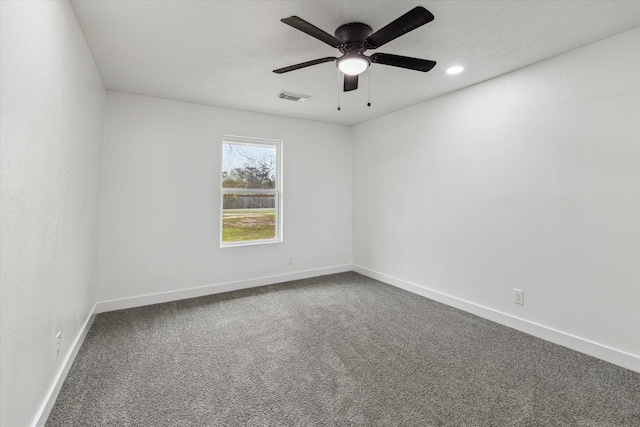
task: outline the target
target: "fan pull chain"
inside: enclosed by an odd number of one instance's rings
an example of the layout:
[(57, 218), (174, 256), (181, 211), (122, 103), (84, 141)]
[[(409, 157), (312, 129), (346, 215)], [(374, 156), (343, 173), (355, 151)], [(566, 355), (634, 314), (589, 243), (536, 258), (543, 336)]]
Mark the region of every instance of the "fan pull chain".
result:
[(339, 111), (341, 110), (340, 101), (340, 88), (341, 78), (340, 80), (341, 74), (340, 72), (339, 69), (337, 74), (338, 76), (338, 84), (337, 101), (337, 105), (338, 103), (337, 110)]
[(369, 107), (371, 106), (370, 97), (370, 77), (371, 69), (367, 70), (367, 96), (368, 100), (367, 105)]

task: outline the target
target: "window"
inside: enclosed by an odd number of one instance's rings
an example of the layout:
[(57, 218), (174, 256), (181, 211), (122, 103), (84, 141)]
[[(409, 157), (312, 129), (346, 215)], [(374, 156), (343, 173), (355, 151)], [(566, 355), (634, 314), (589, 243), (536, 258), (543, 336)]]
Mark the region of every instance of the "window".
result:
[(281, 175), (281, 141), (225, 136), (222, 141), (221, 207), (221, 246), (230, 246), (263, 243), (278, 242), (282, 240), (281, 212), (282, 208)]

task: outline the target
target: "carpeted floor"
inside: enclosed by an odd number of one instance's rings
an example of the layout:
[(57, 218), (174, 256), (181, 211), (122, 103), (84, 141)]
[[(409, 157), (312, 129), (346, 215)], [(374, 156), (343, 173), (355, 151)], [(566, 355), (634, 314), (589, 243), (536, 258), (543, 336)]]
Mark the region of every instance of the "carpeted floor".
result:
[(351, 272), (316, 278), (98, 315), (62, 388), (46, 426), (501, 426), (640, 426), (640, 375)]

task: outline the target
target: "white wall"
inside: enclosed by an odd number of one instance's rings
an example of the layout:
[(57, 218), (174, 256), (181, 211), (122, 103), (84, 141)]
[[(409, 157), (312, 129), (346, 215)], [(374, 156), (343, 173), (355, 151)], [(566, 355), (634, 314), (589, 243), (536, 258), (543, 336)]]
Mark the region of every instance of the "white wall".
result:
[[(495, 311), (511, 316), (610, 348), (622, 355), (631, 355), (631, 367), (640, 370), (640, 190), (639, 28), (462, 90), (354, 127), (353, 159), (354, 262), (363, 272), (411, 287), (432, 290), (431, 295), (445, 294), (443, 301), (465, 300), (465, 307), (481, 306), (476, 312), (487, 315)], [(512, 303), (512, 287), (525, 290), (525, 306)]]
[[(100, 220), (98, 300), (103, 302), (168, 292), (161, 300), (197, 295), (180, 292), (193, 288), (336, 267), (350, 269), (352, 241), (351, 218), (351, 143), (348, 129), (342, 126), (110, 92), (107, 97)], [(226, 134), (283, 140), (284, 243), (220, 248), (220, 186), (221, 134)], [(152, 298), (139, 298), (119, 305), (108, 305), (107, 309), (159, 301)], [(287, 265), (287, 255), (294, 256), (294, 265)]]
[[(94, 306), (96, 293), (95, 277), (97, 247), (99, 163), (103, 126), (105, 91), (91, 55), (68, 2), (17, 2), (1, 1), (0, 6), (1, 52), (0, 65), (1, 107), (1, 238), (0, 250), (2, 273), (0, 278), (1, 306), (1, 409), (0, 424), (4, 426), (27, 426), (37, 418), (71, 348)], [(61, 354), (56, 358), (55, 335), (58, 330), (62, 331)]]

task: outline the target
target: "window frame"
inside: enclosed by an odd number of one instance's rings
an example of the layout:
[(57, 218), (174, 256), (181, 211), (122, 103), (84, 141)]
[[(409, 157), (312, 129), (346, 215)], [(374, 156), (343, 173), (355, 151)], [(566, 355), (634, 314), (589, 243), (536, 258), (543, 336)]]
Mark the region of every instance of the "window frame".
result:
[[(283, 203), (282, 152), (283, 140), (228, 135), (222, 135), (220, 146), (220, 171), (219, 175), (220, 203), (220, 235), (219, 242), (221, 248), (243, 246), (279, 243), (283, 242)], [(224, 199), (225, 195), (234, 194), (274, 194), (275, 224), (275, 236), (271, 239), (248, 240), (229, 242), (223, 242), (224, 214)], [(225, 143), (263, 147), (267, 146), (276, 148), (275, 185), (275, 189), (254, 189), (232, 188), (223, 188), (224, 154)]]

